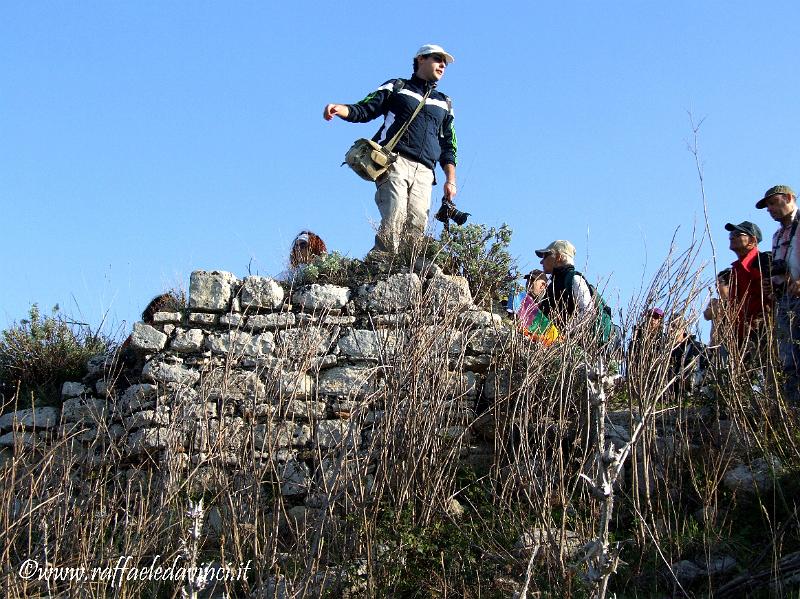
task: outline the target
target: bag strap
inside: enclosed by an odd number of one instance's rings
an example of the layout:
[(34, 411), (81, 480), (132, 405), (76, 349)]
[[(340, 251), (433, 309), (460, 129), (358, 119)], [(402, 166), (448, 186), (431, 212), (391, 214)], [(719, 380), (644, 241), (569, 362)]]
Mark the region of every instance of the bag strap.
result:
[(421, 101), (411, 116), (401, 128), (384, 147), (387, 151), (391, 152), (410, 126), (411, 123), (416, 117), (424, 106), (427, 99), (433, 90), (433, 86), (430, 86), (428, 90), (423, 97)]

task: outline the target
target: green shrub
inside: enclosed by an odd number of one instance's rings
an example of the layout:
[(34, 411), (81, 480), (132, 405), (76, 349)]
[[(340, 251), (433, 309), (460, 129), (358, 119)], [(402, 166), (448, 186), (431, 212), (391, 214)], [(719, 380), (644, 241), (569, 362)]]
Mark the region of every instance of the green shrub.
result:
[(110, 343), (106, 338), (89, 330), (86, 325), (79, 325), (68, 320), (60, 313), (57, 304), (49, 315), (43, 317), (37, 304), (32, 304), (28, 319), (24, 319), (3, 331), (0, 340), (0, 391), (8, 401), (19, 388), (19, 407), (24, 407), (35, 401), (37, 404), (54, 405), (59, 403), (61, 386), (65, 381), (80, 380), (86, 373), (86, 362), (91, 356), (104, 352)]

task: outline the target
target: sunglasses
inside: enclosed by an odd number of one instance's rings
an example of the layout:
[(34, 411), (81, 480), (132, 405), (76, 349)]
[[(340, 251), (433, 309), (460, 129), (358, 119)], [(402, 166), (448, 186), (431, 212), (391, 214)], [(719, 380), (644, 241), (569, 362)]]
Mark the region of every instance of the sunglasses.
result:
[(445, 64), (446, 66), (447, 64), (447, 58), (440, 54), (431, 54), (427, 56), (429, 58), (436, 62), (440, 62)]

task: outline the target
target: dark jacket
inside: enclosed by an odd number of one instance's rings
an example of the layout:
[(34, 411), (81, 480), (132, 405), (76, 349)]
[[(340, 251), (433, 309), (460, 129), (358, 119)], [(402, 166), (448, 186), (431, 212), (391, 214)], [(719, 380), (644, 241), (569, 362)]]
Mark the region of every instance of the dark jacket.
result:
[(408, 79), (402, 79), (403, 87), (394, 93), (396, 79), (389, 80), (358, 103), (347, 105), (350, 113), (345, 120), (352, 122), (367, 122), (383, 115), (384, 121), (381, 127), (372, 139), (382, 145), (386, 144), (411, 116), (430, 86), (434, 87), (425, 104), (395, 148), (395, 151), (407, 158), (421, 163), (433, 170), (437, 161), (441, 164), (456, 164), (456, 153), (457, 145), (451, 105), (448, 97), (435, 89), (435, 83), (422, 80), (415, 75)]

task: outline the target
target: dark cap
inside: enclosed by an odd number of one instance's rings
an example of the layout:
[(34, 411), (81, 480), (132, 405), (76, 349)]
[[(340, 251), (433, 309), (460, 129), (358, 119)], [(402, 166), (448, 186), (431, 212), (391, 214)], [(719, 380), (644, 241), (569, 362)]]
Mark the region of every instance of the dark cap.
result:
[(725, 224), (725, 229), (729, 231), (735, 231), (743, 233), (756, 238), (757, 242), (761, 242), (763, 238), (760, 228), (755, 224), (749, 221), (744, 221), (735, 225), (731, 223)]
[(796, 195), (792, 188), (786, 185), (777, 185), (768, 189), (765, 193), (762, 199), (757, 202), (755, 206), (756, 208), (761, 209), (766, 207), (766, 202), (768, 198), (774, 195), (781, 194), (795, 196), (796, 198)]
[(541, 270), (537, 269), (533, 269), (533, 270), (526, 274), (523, 278), (528, 281), (535, 280), (541, 277), (547, 275)]

